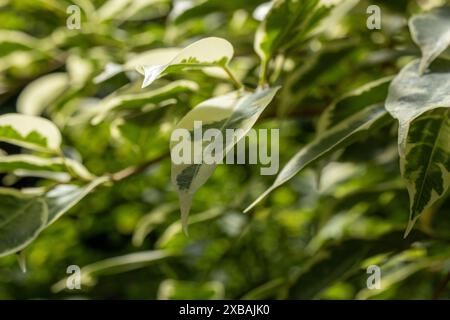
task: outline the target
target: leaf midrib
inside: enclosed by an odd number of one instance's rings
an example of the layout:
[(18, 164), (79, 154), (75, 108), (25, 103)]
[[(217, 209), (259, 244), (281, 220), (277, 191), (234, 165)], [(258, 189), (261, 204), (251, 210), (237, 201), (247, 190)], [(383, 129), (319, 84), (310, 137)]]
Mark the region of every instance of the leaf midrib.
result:
[[(420, 200), (422, 200), (422, 196), (425, 184), (425, 182), (427, 179), (430, 167), (431, 167), (432, 160), (436, 151), (438, 142), (440, 139), (442, 131), (442, 129), (448, 115), (448, 110), (446, 110), (443, 115), (441, 123), (439, 127), (438, 133), (434, 143), (432, 151), (429, 158), (427, 162), (427, 166), (425, 170), (424, 178), (421, 183), (420, 190), (420, 191), (411, 211), (411, 215), (410, 219), (415, 218), (413, 217), (418, 215), (416, 213), (419, 201)], [(431, 195), (433, 194), (430, 194), (430, 201), (431, 199)], [(431, 192), (433, 191), (432, 189)]]

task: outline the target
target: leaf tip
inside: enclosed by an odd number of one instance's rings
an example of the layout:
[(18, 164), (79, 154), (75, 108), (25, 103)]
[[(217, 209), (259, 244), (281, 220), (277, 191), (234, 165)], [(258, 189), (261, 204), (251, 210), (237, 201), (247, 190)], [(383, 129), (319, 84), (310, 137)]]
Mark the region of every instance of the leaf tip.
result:
[(407, 236), (409, 235), (413, 228), (418, 218), (417, 216), (416, 218), (412, 219), (409, 220), (407, 227), (404, 234), (403, 238), (406, 239)]
[(187, 237), (189, 236), (188, 229), (188, 219), (191, 206), (192, 202), (192, 195), (188, 193), (182, 192), (180, 192), (179, 195), (180, 204), (181, 220), (182, 228), (183, 232)]
[(17, 255), (17, 260), (21, 271), (23, 272), (21, 273), (25, 273), (27, 272), (26, 257), (23, 251), (19, 251), (21, 252), (17, 252), (16, 257)]

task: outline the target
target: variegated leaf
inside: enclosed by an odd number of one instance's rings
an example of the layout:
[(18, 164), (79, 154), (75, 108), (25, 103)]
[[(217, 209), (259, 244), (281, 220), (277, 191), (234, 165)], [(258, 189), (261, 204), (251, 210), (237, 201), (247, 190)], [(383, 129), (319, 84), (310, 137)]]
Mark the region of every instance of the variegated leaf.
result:
[(450, 107), (450, 95), (446, 94), (450, 89), (450, 64), (442, 61), (432, 68), (435, 72), (423, 75), (419, 73), (420, 64), (419, 60), (415, 60), (402, 69), (401, 71), (392, 82), (389, 90), (389, 94), (386, 101), (386, 107), (393, 117), (399, 120), (399, 132), (398, 136), (400, 156), (404, 156), (405, 143), (409, 125), (411, 121), (427, 111), (440, 107)]
[(164, 204), (155, 208), (149, 213), (142, 217), (138, 222), (134, 231), (132, 241), (133, 245), (137, 246), (141, 246), (148, 235), (159, 225), (165, 222), (169, 214), (176, 209), (176, 205), (171, 203), (167, 204)]
[(38, 194), (26, 195), (14, 189), (5, 189), (0, 188), (0, 257), (22, 250), (27, 246), (46, 228), (73, 207), (95, 188), (109, 179), (105, 177), (101, 177), (83, 186), (69, 185), (59, 185), (50, 191), (44, 194)]
[(69, 184), (59, 185), (50, 191), (45, 194), (45, 200), (48, 206), (48, 219), (46, 225), (47, 227), (51, 224), (73, 207), (85, 197), (93, 190), (97, 187), (104, 183), (108, 181), (108, 177), (100, 177), (82, 186), (75, 185)]
[(65, 73), (52, 73), (39, 78), (28, 85), (21, 93), (18, 98), (17, 107), (18, 112), (28, 115), (38, 116), (65, 91), (69, 85), (69, 76)]
[(44, 200), (37, 198), (24, 195), (13, 189), (8, 189), (0, 188), (0, 257), (16, 252), (21, 250), (34, 240), (34, 239), (45, 226), (48, 218), (48, 207)]
[(269, 11), (260, 25), (256, 33), (254, 45), (257, 53), (264, 63), (268, 61), (270, 57), (287, 50), (291, 47), (302, 43), (326, 29), (330, 24), (335, 26), (336, 22), (360, 1), (358, 0), (343, 0), (331, 1), (309, 0), (274, 0)]
[(410, 221), (407, 229), (406, 234), (410, 232), (415, 222), (422, 212), (433, 205), (437, 201), (443, 197), (448, 190), (450, 183), (450, 110), (447, 108), (438, 108), (425, 113), (411, 122), (409, 127), (405, 149), (405, 156), (400, 160), (402, 174), (406, 181), (410, 199)]
[(47, 177), (62, 182), (66, 182), (70, 180), (72, 175), (76, 178), (84, 180), (93, 180), (94, 176), (81, 164), (71, 159), (55, 158), (43, 158), (36, 156), (24, 154), (19, 155), (0, 156), (0, 172), (9, 172), (21, 176)]
[(198, 68), (218, 66), (226, 66), (233, 56), (234, 52), (233, 46), (225, 39), (214, 37), (208, 37), (195, 42), (183, 49), (172, 59), (168, 60), (166, 63), (157, 65), (143, 65), (137, 70), (144, 75), (143, 88), (148, 86), (161, 75), (182, 70), (186, 68)]
[(130, 55), (125, 63), (121, 65), (113, 63), (109, 63), (105, 66), (105, 70), (100, 74), (94, 78), (94, 83), (99, 83), (105, 81), (122, 72), (131, 71), (135, 71), (140, 66), (144, 65), (148, 67), (165, 64), (171, 61), (182, 49), (178, 48), (160, 48), (151, 50), (141, 53)]
[(168, 10), (169, 0), (109, 0), (104, 2), (102, 6), (98, 8), (96, 13), (97, 17), (100, 21), (115, 20), (126, 21), (135, 20), (139, 20), (139, 16), (144, 16), (140, 19), (147, 20), (153, 17), (158, 16), (164, 13)]
[(420, 46), (422, 53), (422, 57), (419, 68), (419, 73), (423, 74), (431, 63), (450, 46), (450, 7), (446, 7), (442, 7), (436, 8), (428, 12), (416, 15), (410, 19), (409, 24), (412, 37), (416, 44)]
[(450, 63), (440, 60), (432, 65), (430, 73), (420, 75), (420, 60), (415, 60), (406, 66), (391, 83), (388, 97), (386, 101), (386, 108), (399, 122), (398, 142), (402, 174), (407, 183), (410, 196), (410, 222), (407, 229), (406, 234), (410, 232), (415, 222), (421, 213), (443, 196), (448, 186), (448, 180), (446, 160), (446, 154), (449, 150), (448, 142), (450, 138), (448, 128), (447, 113), (440, 109), (434, 114), (433, 110), (440, 108), (450, 108)]
[(133, 109), (142, 108), (148, 106), (156, 106), (161, 103), (177, 97), (180, 93), (190, 92), (198, 90), (198, 85), (194, 82), (186, 80), (178, 80), (150, 91), (144, 91), (139, 88), (135, 88), (133, 84), (125, 87), (115, 92), (101, 101), (100, 103), (89, 111), (95, 115), (92, 121), (94, 125), (100, 123), (112, 111), (117, 111), (127, 109)]
[[(142, 251), (105, 259), (85, 266), (80, 270), (83, 275), (82, 280), (82, 285), (92, 285), (96, 277), (102, 274), (113, 274), (138, 269), (171, 257), (175, 255), (165, 250), (155, 250), (151, 251)], [(57, 292), (66, 289), (67, 279), (66, 277), (52, 286), (52, 291)]]
[(59, 129), (50, 121), (43, 118), (33, 116), (18, 114), (7, 114), (0, 116), (0, 141), (3, 141), (27, 148), (43, 151), (58, 152), (61, 144), (61, 135)]
[(398, 137), (400, 157), (404, 156), (405, 143), (409, 125), (411, 121), (427, 111), (441, 107), (450, 107), (450, 63), (443, 61), (439, 61), (431, 67), (433, 72), (421, 76), (419, 72), (420, 64), (420, 60), (414, 60), (401, 70), (401, 71), (392, 82), (389, 89), (389, 93), (386, 102), (386, 108), (391, 115), (399, 121), (399, 132)]
[[(279, 88), (267, 88), (254, 93), (237, 91), (202, 102), (191, 111), (180, 121), (175, 130), (184, 129), (192, 133), (195, 127), (197, 121), (201, 121), (202, 129), (218, 129), (223, 138), (223, 147), (219, 156), (220, 160), (240, 140), (244, 137), (253, 126), (262, 112), (271, 101)], [(216, 163), (210, 164), (205, 163), (201, 160), (195, 159), (194, 151), (190, 153), (188, 161), (177, 165), (174, 161), (174, 157), (180, 157), (180, 154), (185, 152), (180, 149), (186, 149), (194, 150), (194, 145), (203, 145), (209, 146), (212, 141), (196, 141), (195, 137), (187, 141), (172, 141), (171, 149), (172, 163), (172, 182), (175, 186), (180, 198), (180, 207), (183, 227), (186, 231), (187, 223), (187, 219), (194, 193), (203, 185), (212, 174), (216, 166)], [(241, 129), (235, 133), (234, 139), (226, 139), (226, 129)]]
[(319, 121), (318, 134), (316, 138), (294, 155), (279, 173), (274, 183), (245, 210), (245, 212), (250, 210), (266, 196), (275, 189), (288, 181), (307, 166), (324, 156), (345, 146), (357, 139), (359, 135), (374, 128), (377, 123), (384, 124), (387, 120), (387, 113), (382, 102), (386, 95), (390, 78), (385, 78), (380, 80), (370, 83), (355, 91), (345, 96), (334, 103), (323, 113)]

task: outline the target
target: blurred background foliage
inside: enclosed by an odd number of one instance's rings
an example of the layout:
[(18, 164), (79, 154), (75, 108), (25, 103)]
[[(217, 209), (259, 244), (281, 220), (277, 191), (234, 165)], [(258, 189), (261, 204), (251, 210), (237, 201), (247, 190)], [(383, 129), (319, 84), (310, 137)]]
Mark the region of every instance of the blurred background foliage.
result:
[[(15, 254), (0, 259), (0, 298), (173, 299), (264, 299), (268, 298), (343, 299), (413, 299), (450, 298), (446, 278), (450, 268), (450, 208), (448, 200), (439, 211), (426, 213), (406, 240), (403, 235), (408, 219), (408, 195), (399, 173), (395, 121), (303, 172), (275, 191), (252, 211), (244, 215), (241, 211), (272, 183), (273, 176), (260, 176), (258, 165), (221, 165), (203, 188), (197, 192), (191, 213), (188, 238), (181, 231), (177, 196), (170, 182), (170, 159), (167, 155), (171, 129), (183, 115), (199, 102), (233, 88), (225, 80), (199, 71), (171, 75), (157, 81), (161, 86), (177, 79), (193, 80), (201, 89), (182, 92), (161, 109), (113, 114), (96, 125), (84, 120), (82, 112), (115, 90), (140, 77), (131, 71), (96, 84), (94, 78), (102, 73), (108, 63), (122, 64), (134, 54), (161, 47), (182, 47), (198, 39), (209, 36), (223, 37), (233, 44), (236, 53), (230, 67), (247, 86), (256, 87), (258, 79), (259, 60), (253, 49), (255, 32), (260, 22), (257, 8), (265, 2), (258, 0), (120, 0), (0, 0), (0, 92), (1, 114), (15, 112), (21, 92), (32, 81), (50, 73), (63, 73), (37, 105), (63, 131), (64, 153), (81, 161), (94, 174), (103, 175), (154, 159), (158, 160), (144, 172), (98, 188), (39, 236), (22, 254), (26, 258), (27, 272), (21, 272)], [(271, 66), (274, 83), (283, 87), (256, 125), (260, 128), (280, 128), (280, 164), (286, 163), (314, 134), (318, 115), (336, 98), (370, 81), (396, 74), (407, 62), (420, 55), (409, 34), (407, 19), (413, 14), (440, 4), (445, 1), (398, 0), (394, 1), (362, 0), (336, 25), (331, 26), (319, 37), (293, 49), (281, 66)], [(48, 180), (2, 174), (2, 186), (19, 188), (50, 185)], [(83, 290), (64, 290), (66, 270), (69, 265), (83, 266)], [(382, 267), (382, 289), (368, 291), (366, 267), (372, 263)], [(373, 3), (382, 8), (382, 30), (368, 30), (366, 9)], [(81, 29), (70, 30), (66, 27), (67, 7), (74, 4), (81, 8)], [(10, 154), (19, 153), (19, 149), (2, 143), (1, 148)], [(140, 252), (150, 252), (149, 256), (139, 256)]]

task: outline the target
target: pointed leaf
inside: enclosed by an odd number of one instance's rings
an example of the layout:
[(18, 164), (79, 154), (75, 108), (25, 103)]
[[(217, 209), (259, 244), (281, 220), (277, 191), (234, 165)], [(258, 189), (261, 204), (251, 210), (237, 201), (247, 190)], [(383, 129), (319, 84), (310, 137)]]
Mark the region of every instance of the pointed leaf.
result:
[(50, 191), (45, 195), (45, 199), (48, 206), (48, 220), (46, 226), (48, 226), (51, 224), (73, 207), (98, 186), (109, 180), (105, 177), (100, 177), (89, 183), (83, 186), (71, 185), (59, 185)]
[(173, 204), (166, 204), (158, 207), (153, 210), (149, 213), (142, 217), (138, 222), (134, 231), (132, 241), (133, 245), (137, 246), (141, 246), (148, 235), (153, 231), (156, 226), (165, 222), (168, 215), (170, 213), (176, 209), (176, 206)]
[(26, 196), (14, 190), (6, 189), (0, 189), (0, 257), (19, 251), (26, 247), (38, 234), (46, 224), (48, 215), (48, 210), (46, 204), (42, 199)]
[(61, 135), (58, 128), (53, 123), (46, 119), (38, 117), (18, 114), (6, 114), (1, 116), (0, 117), (0, 140), (20, 146), (41, 151), (45, 151), (58, 152), (61, 142)]
[[(43, 173), (59, 173), (63, 175), (62, 181), (70, 180), (70, 174), (73, 174), (84, 180), (92, 180), (94, 177), (83, 165), (71, 159), (53, 158), (42, 158), (37, 156), (21, 154), (23, 155), (0, 156), (0, 172), (9, 172), (14, 173), (20, 176), (33, 176), (37, 177), (42, 176)], [(61, 179), (57, 180), (61, 182)]]
[(410, 197), (410, 220), (405, 236), (409, 233), (418, 217), (438, 200), (443, 197), (448, 187), (448, 160), (449, 144), (448, 113), (444, 110), (437, 108), (450, 108), (450, 63), (440, 60), (431, 66), (431, 72), (420, 76), (420, 62), (415, 60), (403, 68), (391, 84), (386, 102), (386, 108), (399, 122), (398, 141), (401, 167), (403, 176), (406, 181)]
[(198, 90), (198, 85), (194, 82), (186, 80), (178, 80), (150, 91), (144, 91), (139, 88), (137, 92), (133, 86), (124, 88), (124, 90), (120, 90), (102, 100), (96, 107), (92, 108), (91, 112), (97, 115), (92, 119), (93, 124), (97, 124), (104, 120), (111, 111), (117, 111), (121, 110), (142, 108), (151, 105), (156, 105), (170, 99), (176, 98), (179, 94)]
[(17, 105), (17, 111), (23, 114), (35, 116), (39, 115), (65, 91), (69, 85), (69, 76), (65, 73), (52, 73), (39, 78), (31, 83), (23, 90), (18, 98)]
[(373, 128), (376, 123), (385, 123), (387, 113), (382, 103), (380, 103), (385, 97), (390, 79), (385, 78), (380, 80), (370, 83), (355, 91), (345, 96), (333, 104), (323, 113), (319, 122), (318, 135), (313, 141), (301, 149), (284, 167), (280, 172), (272, 186), (253, 202), (250, 206), (245, 209), (245, 213), (253, 207), (272, 191), (289, 180), (302, 170), (307, 166), (324, 156), (339, 149), (355, 140), (361, 134)]
[[(224, 141), (221, 158), (241, 139), (245, 136), (255, 123), (260, 115), (271, 101), (279, 88), (268, 88), (255, 93), (243, 92), (234, 92), (207, 100), (198, 105), (191, 111), (180, 121), (175, 129), (185, 129), (191, 132), (194, 128), (196, 121), (202, 121), (202, 126), (211, 129), (218, 129), (221, 133), (224, 140), (230, 140), (225, 138), (227, 129), (242, 129), (235, 136), (234, 141)], [(217, 164), (207, 164), (201, 161), (195, 160), (198, 164), (195, 165), (193, 151), (189, 163), (176, 164), (172, 161), (172, 181), (179, 195), (183, 226), (186, 228), (187, 224), (187, 219), (194, 193), (205, 183), (212, 174)], [(188, 142), (191, 150), (193, 150), (194, 144), (194, 139)], [(171, 147), (172, 157), (173, 161), (175, 155), (174, 152), (174, 143)], [(201, 141), (200, 144), (208, 144), (208, 141)]]
[(398, 119), (399, 123), (399, 131), (398, 138), (400, 157), (404, 156), (404, 152), (408, 128), (411, 121), (427, 111), (441, 107), (450, 107), (450, 63), (442, 61), (440, 61), (432, 66), (432, 73), (428, 73), (424, 75), (420, 75), (419, 70), (420, 64), (419, 60), (415, 60), (405, 66), (392, 82), (389, 89), (389, 93), (386, 102), (386, 108), (394, 118)]
[(422, 115), (410, 123), (405, 150), (405, 157), (401, 157), (401, 168), (403, 177), (406, 179), (410, 200), (410, 223), (406, 234), (408, 234), (417, 218), (428, 208), (432, 206), (435, 202), (443, 197), (449, 188), (450, 182), (450, 110), (446, 108), (439, 108), (428, 112)]
[(260, 25), (256, 33), (254, 45), (255, 50), (264, 63), (277, 54), (303, 43), (324, 30), (331, 24), (335, 25), (339, 19), (347, 13), (351, 8), (357, 4), (358, 0), (341, 0), (329, 2), (317, 0), (305, 0), (301, 1), (291, 0), (274, 0), (272, 5), (264, 20)]
[[(132, 253), (103, 260), (85, 266), (81, 269), (82, 279), (82, 284), (88, 285), (92, 284), (99, 275), (106, 274), (114, 274), (138, 269), (171, 257), (173, 254), (163, 250), (154, 250), (152, 251), (145, 251)], [(65, 278), (52, 286), (52, 291), (57, 292), (64, 290), (66, 287), (67, 278)]]
[(150, 67), (150, 66), (161, 65), (169, 63), (182, 49), (178, 48), (159, 48), (136, 54), (129, 56), (126, 62), (122, 65), (111, 63), (106, 64), (105, 69), (103, 72), (94, 78), (94, 83), (99, 83), (105, 81), (122, 72), (129, 71), (136, 71), (137, 68), (143, 65)]
[(442, 7), (436, 8), (428, 12), (416, 15), (410, 19), (409, 24), (412, 37), (416, 44), (420, 46), (422, 53), (422, 57), (419, 68), (419, 73), (423, 74), (431, 63), (450, 46), (450, 7), (446, 7)]
[(96, 187), (109, 179), (106, 178), (99, 178), (86, 185), (81, 187), (73, 185), (59, 185), (44, 195), (25, 195), (13, 189), (0, 189), (0, 257), (6, 255), (19, 251), (27, 246), (46, 228), (85, 197), (91, 191)]
[(161, 75), (182, 70), (186, 68), (198, 68), (216, 66), (224, 66), (230, 61), (233, 56), (234, 51), (232, 45), (225, 39), (214, 37), (208, 37), (195, 42), (181, 50), (175, 57), (164, 64), (154, 65), (143, 65), (137, 70), (145, 76), (142, 86), (143, 88), (148, 86)]

